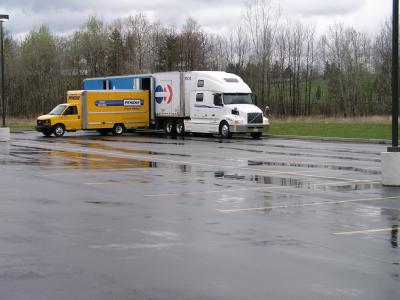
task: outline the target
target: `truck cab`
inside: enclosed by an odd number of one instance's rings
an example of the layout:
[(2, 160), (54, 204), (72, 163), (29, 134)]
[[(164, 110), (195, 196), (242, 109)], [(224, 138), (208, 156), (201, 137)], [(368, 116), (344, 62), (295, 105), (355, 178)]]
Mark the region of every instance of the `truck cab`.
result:
[(239, 76), (230, 73), (222, 72), (197, 72), (191, 72), (191, 76), (184, 77), (191, 80), (190, 111), (190, 118), (184, 121), (185, 131), (192, 132), (207, 132), (220, 134), (223, 138), (228, 138), (234, 133), (248, 133), (254, 138), (258, 138), (262, 135), (263, 129), (269, 125), (269, 121), (263, 114), (260, 108), (253, 104), (251, 89), (248, 86)]
[(78, 130), (82, 128), (81, 113), (81, 107), (80, 103), (64, 103), (58, 105), (49, 112), (48, 114), (38, 117), (37, 122), (35, 129), (43, 133), (44, 135), (49, 136), (53, 134), (57, 137), (64, 135), (65, 131), (74, 131)]

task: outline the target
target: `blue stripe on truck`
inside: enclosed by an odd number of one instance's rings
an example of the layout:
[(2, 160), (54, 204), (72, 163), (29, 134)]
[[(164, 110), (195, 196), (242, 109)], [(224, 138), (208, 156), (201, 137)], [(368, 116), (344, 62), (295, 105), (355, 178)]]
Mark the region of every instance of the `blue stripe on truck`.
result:
[(144, 100), (142, 99), (125, 99), (121, 100), (96, 100), (95, 102), (95, 106), (99, 107), (118, 106), (143, 106), (144, 104)]

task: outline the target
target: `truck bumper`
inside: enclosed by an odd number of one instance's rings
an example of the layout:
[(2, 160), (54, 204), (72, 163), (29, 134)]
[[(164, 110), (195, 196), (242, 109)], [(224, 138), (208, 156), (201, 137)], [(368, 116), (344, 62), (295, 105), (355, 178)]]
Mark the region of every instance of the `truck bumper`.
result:
[(230, 131), (233, 133), (247, 133), (258, 132), (262, 132), (265, 130), (263, 129), (269, 126), (266, 124), (249, 124), (247, 125), (230, 125)]
[(36, 125), (35, 128), (36, 131), (40, 132), (51, 131), (53, 130), (53, 126), (52, 126)]

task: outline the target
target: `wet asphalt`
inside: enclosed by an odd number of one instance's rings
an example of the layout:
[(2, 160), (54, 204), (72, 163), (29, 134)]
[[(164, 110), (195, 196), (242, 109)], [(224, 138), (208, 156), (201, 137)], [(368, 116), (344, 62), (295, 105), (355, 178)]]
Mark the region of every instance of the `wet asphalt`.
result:
[(132, 134), (103, 137), (93, 133), (71, 133), (62, 138), (46, 138), (35, 132), (12, 133), (12, 142), (0, 144), (0, 300), (39, 299), (172, 299), (400, 299), (400, 256), (398, 229), (400, 222), (400, 189), (381, 186), (380, 153), (386, 150), (386, 145), (293, 140), (270, 138), (257, 140), (241, 137), (225, 140), (210, 136), (188, 136), (184, 138), (169, 138), (159, 134)]

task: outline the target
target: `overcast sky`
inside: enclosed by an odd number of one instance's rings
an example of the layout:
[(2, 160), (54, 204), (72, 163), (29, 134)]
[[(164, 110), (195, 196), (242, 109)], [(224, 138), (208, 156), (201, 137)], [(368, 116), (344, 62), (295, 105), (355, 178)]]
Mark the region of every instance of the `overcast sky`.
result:
[[(223, 32), (229, 25), (233, 25), (240, 17), (247, 1), (243, 0), (113, 0), (0, 0), (0, 14), (10, 14), (10, 21), (5, 24), (7, 30), (15, 36), (21, 36), (35, 27), (43, 24), (48, 25), (53, 33), (68, 33), (79, 28), (87, 20), (88, 16), (95, 15), (107, 22), (117, 18), (122, 18), (142, 12), (152, 21), (159, 21), (165, 25), (180, 27), (189, 16), (194, 17), (206, 32)], [(319, 32), (325, 32), (330, 24), (341, 23), (352, 26), (371, 35), (376, 34), (385, 20), (391, 16), (392, 0), (274, 0), (280, 5), (282, 16), (290, 20), (298, 20), (314, 24)]]

